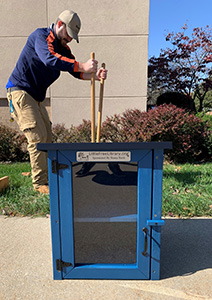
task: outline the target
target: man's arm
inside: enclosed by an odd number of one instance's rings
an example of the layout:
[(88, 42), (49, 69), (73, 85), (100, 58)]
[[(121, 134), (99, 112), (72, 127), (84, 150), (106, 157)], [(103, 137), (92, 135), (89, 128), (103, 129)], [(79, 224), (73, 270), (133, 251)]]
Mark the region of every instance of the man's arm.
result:
[(38, 30), (36, 35), (35, 42), (35, 50), (41, 61), (49, 68), (61, 71), (67, 71), (72, 73), (75, 72), (79, 72), (78, 67), (79, 63), (73, 58), (69, 58), (60, 54), (55, 51), (54, 46), (54, 42), (55, 38), (53, 32), (50, 32), (47, 38), (46, 37), (44, 33), (43, 35), (41, 29), (40, 31)]
[(97, 69), (98, 65), (98, 61), (94, 60), (95, 59), (90, 59), (84, 63), (78, 62), (75, 59), (73, 55), (69, 58), (55, 52), (53, 44), (55, 37), (51, 31), (47, 38), (41, 34), (37, 34), (35, 42), (35, 50), (40, 58), (47, 67), (58, 70), (63, 71), (67, 71), (71, 74), (77, 77), (81, 78), (85, 80), (91, 80), (91, 73), (94, 72), (96, 73), (96, 80), (100, 80), (101, 78), (106, 79), (107, 75), (107, 70), (103, 70), (101, 67), (98, 71)]

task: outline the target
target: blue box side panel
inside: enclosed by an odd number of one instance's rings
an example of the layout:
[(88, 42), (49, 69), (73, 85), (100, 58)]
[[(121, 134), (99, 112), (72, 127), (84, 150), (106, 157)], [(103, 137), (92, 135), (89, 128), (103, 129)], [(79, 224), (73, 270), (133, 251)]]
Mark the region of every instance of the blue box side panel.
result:
[(148, 280), (149, 279), (150, 267), (150, 250), (151, 252), (150, 243), (150, 238), (149, 231), (147, 234), (147, 238), (148, 244), (147, 253), (145, 256), (141, 253), (144, 252), (145, 244), (145, 236), (143, 230), (146, 226), (146, 220), (151, 217), (151, 197), (152, 189), (151, 185), (152, 179), (152, 151), (148, 151), (144, 157), (138, 162), (138, 221), (138, 253), (137, 251), (138, 257), (138, 266), (140, 270), (144, 270)]
[(64, 164), (69, 167), (65, 169), (60, 169), (58, 173), (59, 175), (59, 182), (60, 204), (60, 214), (61, 218), (60, 222), (61, 234), (62, 239), (61, 242), (62, 261), (67, 262), (73, 265), (68, 267), (63, 268), (62, 273), (63, 278), (73, 269), (74, 263), (74, 242), (73, 219), (73, 212), (72, 189), (72, 164), (59, 150), (58, 156), (58, 160), (59, 164)]
[(61, 272), (58, 272), (56, 266), (56, 261), (57, 259), (61, 259), (61, 245), (60, 226), (60, 222), (59, 195), (59, 191), (58, 178), (57, 174), (52, 172), (52, 161), (58, 160), (57, 159), (57, 151), (49, 151), (48, 154), (48, 169), (49, 175), (50, 197), (50, 205), (51, 225), (52, 247), (53, 272), (53, 278), (56, 280), (61, 280), (62, 276)]
[[(152, 220), (160, 220), (161, 218), (162, 202), (162, 190), (163, 168), (163, 150), (154, 150), (153, 157), (153, 180), (152, 203)], [(151, 262), (151, 278), (152, 280), (156, 280), (160, 279), (160, 263), (161, 231), (161, 226), (152, 226), (152, 242), (151, 257), (152, 255)], [(158, 225), (160, 224), (159, 222)]]

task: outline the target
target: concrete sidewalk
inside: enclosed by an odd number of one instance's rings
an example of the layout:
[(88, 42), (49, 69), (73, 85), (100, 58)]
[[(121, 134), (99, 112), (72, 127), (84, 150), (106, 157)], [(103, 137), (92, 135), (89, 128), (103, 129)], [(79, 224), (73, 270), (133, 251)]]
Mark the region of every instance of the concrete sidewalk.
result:
[(21, 218), (0, 216), (0, 299), (3, 300), (33, 300), (37, 299), (42, 300), (61, 300), (65, 299), (74, 300), (130, 300), (153, 299), (157, 300), (192, 299), (212, 299), (212, 219), (192, 219), (188, 220), (176, 219), (169, 219), (165, 220), (165, 225), (162, 229), (161, 242), (161, 280), (157, 281), (86, 280), (75, 280), (53, 281), (52, 276), (51, 245), (50, 219), (46, 218)]

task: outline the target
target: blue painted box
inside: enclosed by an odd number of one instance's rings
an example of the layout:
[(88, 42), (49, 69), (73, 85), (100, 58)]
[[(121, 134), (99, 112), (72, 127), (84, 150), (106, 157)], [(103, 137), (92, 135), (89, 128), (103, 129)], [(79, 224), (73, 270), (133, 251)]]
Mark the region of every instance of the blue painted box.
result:
[[(139, 279), (147, 279), (156, 280), (160, 278), (160, 246), (161, 226), (165, 224), (161, 217), (162, 188), (163, 166), (163, 155), (164, 149), (172, 149), (172, 142), (150, 142), (146, 143), (109, 143), (37, 144), (38, 150), (47, 151), (48, 156), (52, 244), (54, 279)], [(89, 164), (92, 168), (85, 174), (81, 176), (77, 175), (84, 163)]]

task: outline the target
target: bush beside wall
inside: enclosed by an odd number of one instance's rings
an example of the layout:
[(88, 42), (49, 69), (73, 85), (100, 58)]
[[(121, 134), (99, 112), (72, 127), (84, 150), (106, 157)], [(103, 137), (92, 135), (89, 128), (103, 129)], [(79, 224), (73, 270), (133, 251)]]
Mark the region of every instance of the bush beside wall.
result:
[(20, 162), (29, 160), (29, 156), (27, 150), (27, 143), (26, 139), (24, 135), (20, 135), (17, 131), (3, 125), (0, 125), (0, 161)]
[(212, 146), (210, 142), (211, 138), (212, 129), (209, 124), (208, 120), (205, 120), (187, 112), (183, 109), (177, 107), (171, 104), (165, 104), (143, 113), (139, 110), (128, 110), (122, 115), (116, 115), (108, 118), (103, 124), (102, 137), (102, 141), (107, 142), (139, 142), (162, 141), (173, 141), (173, 149), (165, 152), (169, 159), (179, 162), (190, 162), (210, 158)]
[[(212, 153), (212, 116), (190, 114), (183, 109), (177, 107), (171, 104), (165, 104), (143, 113), (137, 109), (125, 111), (123, 114), (108, 117), (102, 125), (100, 142), (140, 142), (163, 141), (173, 141), (173, 149), (165, 152), (167, 159), (177, 162), (194, 162), (202, 160), (207, 160), (211, 159)], [(26, 139), (15, 131), (0, 125), (0, 161), (24, 161), (28, 159), (26, 148)], [(91, 122), (84, 120), (78, 127), (73, 126), (67, 130), (64, 124), (57, 125), (53, 127), (53, 143), (62, 143), (91, 142)]]

